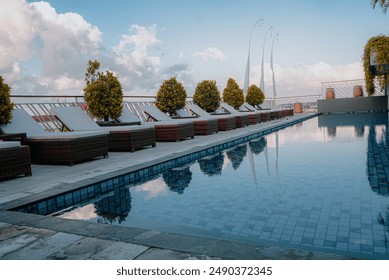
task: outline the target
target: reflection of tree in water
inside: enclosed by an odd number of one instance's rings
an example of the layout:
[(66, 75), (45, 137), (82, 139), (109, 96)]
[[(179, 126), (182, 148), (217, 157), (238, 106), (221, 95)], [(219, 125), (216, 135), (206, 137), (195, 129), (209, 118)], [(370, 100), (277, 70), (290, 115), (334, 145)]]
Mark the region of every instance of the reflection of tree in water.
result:
[[(370, 126), (369, 129), (368, 143), (367, 162), (367, 173), (370, 184), (373, 191), (382, 196), (389, 196), (389, 174), (385, 171), (389, 169), (389, 135), (388, 126), (386, 126), (386, 130), (377, 141), (376, 131), (374, 126)], [(386, 246), (388, 245), (389, 239), (389, 206), (385, 210), (379, 211), (377, 217), (378, 223), (382, 225), (384, 229)]]
[[(389, 141), (388, 134), (385, 138), (385, 132), (378, 141), (374, 125), (370, 126), (369, 131), (368, 143), (367, 160), (367, 173), (370, 184), (372, 190), (383, 196), (389, 196), (389, 177), (386, 171), (389, 167)], [(388, 127), (386, 127), (386, 135), (388, 132)]]
[(192, 172), (191, 172), (189, 167), (185, 167), (187, 168), (176, 168), (163, 172), (162, 176), (165, 182), (171, 191), (176, 192), (179, 194), (183, 194), (184, 190), (184, 189), (188, 187), (191, 181), (192, 177)]
[(226, 152), (226, 154), (228, 158), (232, 163), (233, 168), (236, 170), (237, 170), (243, 161), (243, 159), (246, 155), (247, 151), (247, 145), (245, 144), (246, 145), (241, 145), (234, 148)]
[(254, 140), (250, 142), (249, 141), (249, 146), (252, 153), (256, 155), (258, 155), (263, 152), (264, 148), (266, 147), (267, 143), (266, 139), (263, 137), (259, 138), (261, 139)]
[(107, 224), (112, 224), (116, 222), (120, 224), (125, 220), (129, 213), (131, 209), (131, 195), (129, 189), (125, 187), (120, 187), (114, 191), (113, 195), (105, 197), (98, 201), (94, 203), (96, 213), (100, 218), (98, 219), (98, 223)]
[(218, 153), (218, 154), (211, 157), (208, 157), (200, 159), (198, 161), (200, 168), (201, 171), (205, 174), (209, 176), (221, 175), (222, 173), (222, 169), (224, 161), (224, 156), (222, 153)]
[(328, 127), (327, 129), (327, 133), (329, 137), (336, 137), (336, 127)]
[(355, 126), (354, 128), (354, 132), (356, 137), (362, 137), (364, 136), (365, 128), (364, 126)]

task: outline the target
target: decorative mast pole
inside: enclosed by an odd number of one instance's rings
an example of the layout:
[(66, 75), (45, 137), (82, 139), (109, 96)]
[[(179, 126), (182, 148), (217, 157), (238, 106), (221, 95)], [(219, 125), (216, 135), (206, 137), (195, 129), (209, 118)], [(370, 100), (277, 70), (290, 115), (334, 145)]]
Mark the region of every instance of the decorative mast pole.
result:
[(277, 33), (274, 38), (272, 43), (271, 52), (270, 62), (270, 66), (272, 73), (273, 91), (273, 96), (272, 109), (275, 109), (275, 99), (277, 95), (276, 92), (276, 87), (275, 76), (273, 64), (273, 51), (274, 43), (276, 39), (278, 40), (279, 33)]
[(244, 82), (244, 86), (243, 91), (245, 95), (246, 95), (248, 87), (249, 87), (250, 66), (250, 54), (251, 44), (252, 34), (254, 29), (257, 24), (259, 24), (259, 27), (261, 27), (263, 23), (263, 21), (265, 20), (261, 19), (257, 21), (256, 21), (252, 27), (250, 34), (248, 50), (248, 56), (246, 65), (246, 69)]
[(264, 58), (265, 44), (267, 35), (269, 32), (270, 30), (270, 37), (272, 36), (272, 32), (273, 26), (270, 26), (267, 31), (265, 35), (263, 46), (262, 62), (261, 65), (261, 73), (260, 86), (261, 90), (265, 93), (264, 82)]

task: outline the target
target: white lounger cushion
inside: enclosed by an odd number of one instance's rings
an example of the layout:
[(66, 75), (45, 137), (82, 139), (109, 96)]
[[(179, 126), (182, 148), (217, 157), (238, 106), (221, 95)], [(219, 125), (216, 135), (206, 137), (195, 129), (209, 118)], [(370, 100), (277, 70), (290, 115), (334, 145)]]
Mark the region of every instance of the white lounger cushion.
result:
[(144, 106), (140, 106), (141, 110), (142, 110), (147, 114), (151, 116), (152, 118), (156, 119), (159, 123), (154, 124), (156, 125), (160, 124), (161, 125), (165, 123), (168, 124), (179, 123), (183, 124), (192, 123), (194, 122), (191, 120), (172, 119), (156, 107), (151, 105), (142, 105)]
[(101, 127), (90, 118), (80, 107), (76, 107), (72, 106), (73, 107), (54, 107), (50, 109), (61, 121), (65, 126), (71, 130), (76, 131), (105, 131), (109, 134), (109, 131), (129, 131), (142, 130), (148, 127), (155, 127), (152, 125), (144, 125), (138, 126), (140, 125), (128, 126), (109, 126)]
[(0, 149), (13, 148), (21, 147), (20, 146), (20, 142), (16, 141), (0, 141)]
[(80, 138), (91, 137), (99, 135), (106, 135), (110, 132), (103, 130), (100, 131), (92, 131), (64, 132), (50, 132), (43, 134), (30, 135), (29, 134), (28, 139), (32, 139), (36, 140), (41, 139), (75, 139)]
[(21, 109), (14, 109), (12, 113), (12, 120), (11, 124), (1, 125), (1, 130), (6, 133), (26, 133), (28, 139), (57, 139), (64, 138), (71, 139), (101, 135), (109, 133), (105, 131), (72, 132), (48, 132), (43, 129), (25, 110)]

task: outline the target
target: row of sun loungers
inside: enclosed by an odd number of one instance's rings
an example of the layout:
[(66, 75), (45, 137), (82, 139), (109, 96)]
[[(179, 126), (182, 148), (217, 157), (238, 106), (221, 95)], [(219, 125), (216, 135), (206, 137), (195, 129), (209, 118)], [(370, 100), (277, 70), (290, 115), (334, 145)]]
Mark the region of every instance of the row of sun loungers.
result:
[(183, 110), (178, 110), (175, 118), (170, 117), (153, 106), (149, 105), (140, 106), (140, 110), (146, 115), (148, 121), (144, 122), (129, 109), (124, 107), (121, 117), (117, 120), (123, 125), (111, 126), (100, 126), (80, 107), (73, 106), (61, 107), (52, 107), (51, 112), (63, 125), (63, 129), (69, 132), (48, 132), (23, 109), (14, 109), (12, 123), (0, 126), (0, 131), (5, 134), (20, 133), (26, 133), (25, 143), (15, 142), (0, 142), (0, 180), (22, 174), (31, 176), (31, 163), (73, 165), (77, 163), (100, 157), (108, 157), (108, 151), (134, 151), (148, 146), (155, 147), (157, 142), (166, 141), (178, 141), (200, 135), (208, 135), (221, 131), (225, 131), (248, 125), (281, 117), (293, 115), (293, 110), (269, 110), (259, 111), (245, 103), (247, 112), (238, 111), (223, 102), (220, 107), (225, 111), (221, 114), (210, 114), (194, 104), (189, 105)]

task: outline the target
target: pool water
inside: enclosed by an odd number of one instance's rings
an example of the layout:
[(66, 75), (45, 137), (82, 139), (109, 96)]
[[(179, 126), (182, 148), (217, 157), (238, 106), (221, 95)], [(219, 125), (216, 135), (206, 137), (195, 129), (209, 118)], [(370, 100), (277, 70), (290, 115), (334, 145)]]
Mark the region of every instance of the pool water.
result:
[[(389, 234), (389, 137), (387, 113), (363, 113), (342, 115), (323, 115), (220, 151), (192, 161), (187, 161), (184, 165), (161, 169), (140, 179), (130, 179), (130, 183), (117, 184), (111, 189), (102, 184), (55, 198), (49, 206), (30, 205), (20, 211), (37, 212), (41, 208), (52, 208), (51, 215), (69, 219), (80, 219), (124, 226), (264, 244), (269, 244), (345, 254), (365, 258), (389, 258), (388, 242)], [(70, 208), (67, 201), (74, 201), (76, 196), (80, 198)]]

